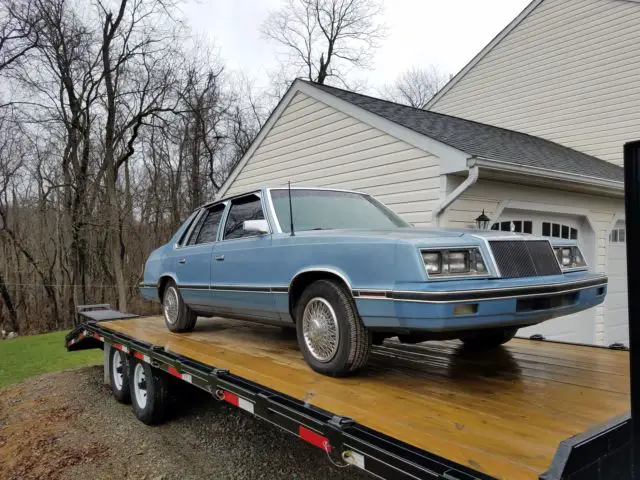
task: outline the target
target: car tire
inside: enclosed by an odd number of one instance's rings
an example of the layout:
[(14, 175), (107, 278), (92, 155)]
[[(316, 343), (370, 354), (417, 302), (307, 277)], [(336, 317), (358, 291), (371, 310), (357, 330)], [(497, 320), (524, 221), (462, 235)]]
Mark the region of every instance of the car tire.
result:
[(130, 391), (129, 369), (128, 364), (128, 356), (119, 350), (112, 347), (111, 346), (109, 354), (109, 364), (110, 384), (113, 395), (117, 401), (124, 404), (128, 404), (131, 402)]
[(338, 377), (352, 374), (366, 364), (372, 347), (372, 334), (363, 325), (352, 299), (339, 282), (329, 280), (319, 280), (308, 286), (301, 295), (296, 307), (297, 341), (304, 358), (313, 370), (326, 375)]
[(132, 404), (135, 416), (142, 422), (148, 425), (156, 425), (162, 423), (165, 418), (166, 407), (168, 395), (168, 379), (165, 373), (155, 368), (143, 361), (134, 358), (131, 365), (130, 376), (130, 387)]
[(519, 328), (511, 327), (503, 328), (490, 329), (476, 332), (470, 335), (461, 337), (460, 339), (467, 347), (475, 349), (483, 349), (494, 348), (506, 343), (513, 339)]
[(191, 332), (195, 327), (197, 320), (197, 316), (186, 304), (183, 299), (175, 282), (171, 279), (164, 289), (162, 298), (163, 314), (165, 324), (170, 331), (177, 333)]

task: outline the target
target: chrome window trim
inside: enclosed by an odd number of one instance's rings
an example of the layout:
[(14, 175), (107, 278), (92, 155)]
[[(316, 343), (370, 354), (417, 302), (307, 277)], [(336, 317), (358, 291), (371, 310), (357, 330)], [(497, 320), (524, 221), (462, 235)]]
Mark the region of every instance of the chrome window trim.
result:
[[(425, 265), (421, 255), (420, 255), (420, 259), (423, 263), (423, 267), (429, 281), (440, 281), (466, 279), (479, 279), (494, 278), (496, 277), (487, 270), (487, 274), (462, 274), (429, 276)], [(487, 263), (481, 248), (479, 245), (460, 245), (462, 246), (424, 247), (419, 247), (420, 254), (425, 251), (437, 251), (462, 250), (477, 249), (480, 253), (485, 264), (487, 267)]]
[[(267, 210), (265, 207), (265, 202), (263, 198), (262, 191), (258, 190), (257, 191), (234, 197), (233, 199), (224, 201), (227, 205), (223, 216), (224, 224), (221, 220), (221, 225), (224, 225), (223, 228), (219, 228), (217, 242), (221, 243), (225, 242), (242, 240), (255, 238), (273, 234), (273, 227), (269, 220), (269, 215), (264, 215)], [(227, 239), (224, 238), (224, 233), (228, 217), (234, 201), (252, 196), (257, 196), (260, 202), (261, 209), (269, 227), (269, 234), (258, 234), (245, 236), (237, 238)]]
[[(366, 197), (370, 199), (398, 217), (408, 225), (405, 227), (395, 227), (398, 228), (411, 228), (412, 226), (410, 222), (408, 222), (392, 209), (377, 198), (372, 195), (358, 191), (343, 189), (320, 187), (292, 187), (291, 190), (306, 190), (329, 191), (355, 194), (364, 197)], [(274, 190), (288, 190), (288, 187), (271, 187), (266, 189), (270, 211), (272, 213), (277, 233), (283, 233), (279, 220), (276, 213), (272, 198), (271, 191)]]
[[(207, 208), (201, 208), (198, 213), (192, 221), (186, 233), (183, 237), (187, 243), (195, 227), (199, 220), (207, 210)], [(174, 249), (180, 249), (189, 248), (195, 245), (181, 245), (178, 241), (174, 245)]]
[(208, 210), (219, 205), (224, 205), (223, 214), (220, 221), (216, 234), (216, 238), (212, 241), (199, 243), (191, 245), (180, 245), (176, 243), (173, 248), (177, 250), (189, 249), (194, 247), (198, 247), (204, 245), (214, 244), (218, 242), (218, 238), (220, 230), (220, 226), (222, 222), (225, 217), (227, 206), (228, 201), (221, 201), (201, 208), (199, 213), (193, 221), (185, 238), (188, 240), (193, 232), (198, 221)]
[(272, 188), (266, 188), (266, 202), (269, 213), (269, 216), (273, 218), (274, 228), (275, 232), (279, 233), (283, 233), (276, 214), (275, 209), (272, 198), (271, 193)]

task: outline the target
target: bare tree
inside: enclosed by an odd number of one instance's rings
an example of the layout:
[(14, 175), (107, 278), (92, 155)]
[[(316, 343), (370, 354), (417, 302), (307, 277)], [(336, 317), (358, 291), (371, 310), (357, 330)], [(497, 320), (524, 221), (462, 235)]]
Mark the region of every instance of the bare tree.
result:
[(105, 92), (103, 97), (105, 121), (102, 139), (104, 153), (103, 170), (106, 176), (106, 201), (108, 213), (108, 242), (114, 279), (117, 285), (119, 310), (127, 310), (127, 289), (124, 270), (125, 248), (117, 189), (120, 170), (126, 170), (128, 162), (135, 152), (135, 146), (141, 129), (152, 117), (175, 110), (169, 95), (172, 90), (173, 74), (169, 61), (171, 54), (170, 40), (175, 40), (173, 33), (155, 29), (154, 21), (159, 22), (158, 15), (167, 13), (171, 5), (153, 0), (120, 0), (116, 10), (110, 10), (111, 3), (98, 1), (102, 24), (101, 63)]
[(5, 0), (0, 8), (0, 71), (12, 67), (22, 59), (31, 50), (37, 46), (38, 42), (37, 26), (39, 21), (39, 16), (31, 0)]
[(421, 68), (413, 67), (400, 74), (392, 84), (385, 85), (379, 92), (382, 97), (395, 102), (421, 109), (425, 108), (431, 98), (445, 85), (449, 78), (435, 67), (432, 66), (427, 68)]
[(265, 37), (273, 40), (283, 47), (285, 56), (283, 60), (289, 81), (294, 77), (301, 76), (321, 84), (331, 79), (346, 85), (346, 77), (350, 68), (370, 68), (373, 51), (379, 46), (379, 42), (385, 35), (385, 27), (380, 21), (383, 6), (379, 0), (287, 0), (282, 8), (271, 12), (262, 26), (262, 32)]

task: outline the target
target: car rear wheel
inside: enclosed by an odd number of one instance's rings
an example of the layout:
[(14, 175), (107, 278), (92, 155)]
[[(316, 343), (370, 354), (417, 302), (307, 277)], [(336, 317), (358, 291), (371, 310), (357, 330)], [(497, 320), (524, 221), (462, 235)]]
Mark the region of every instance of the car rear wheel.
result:
[(461, 337), (460, 340), (468, 347), (476, 349), (484, 349), (493, 348), (506, 343), (513, 339), (517, 332), (518, 328), (510, 327), (508, 328), (502, 328), (490, 329), (476, 332), (470, 335)]
[(344, 376), (354, 372), (366, 364), (371, 350), (372, 334), (364, 326), (350, 297), (339, 283), (329, 280), (318, 280), (306, 288), (297, 304), (296, 313), (297, 335), (298, 344), (307, 363), (317, 372), (332, 376)]
[(163, 307), (163, 314), (166, 326), (170, 331), (178, 333), (189, 332), (193, 330), (196, 324), (197, 318), (195, 314), (185, 303), (174, 281), (170, 280), (164, 289), (162, 301)]

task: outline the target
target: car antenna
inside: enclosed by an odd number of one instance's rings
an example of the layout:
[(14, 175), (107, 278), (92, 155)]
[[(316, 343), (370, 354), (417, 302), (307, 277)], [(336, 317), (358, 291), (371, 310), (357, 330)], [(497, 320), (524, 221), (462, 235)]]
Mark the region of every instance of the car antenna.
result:
[(289, 201), (290, 221), (290, 236), (295, 236), (294, 227), (293, 213), (292, 209), (291, 188), (291, 184), (289, 180), (288, 185), (288, 197)]

